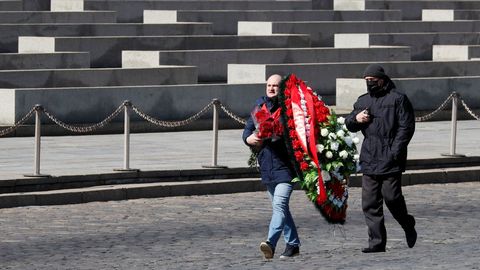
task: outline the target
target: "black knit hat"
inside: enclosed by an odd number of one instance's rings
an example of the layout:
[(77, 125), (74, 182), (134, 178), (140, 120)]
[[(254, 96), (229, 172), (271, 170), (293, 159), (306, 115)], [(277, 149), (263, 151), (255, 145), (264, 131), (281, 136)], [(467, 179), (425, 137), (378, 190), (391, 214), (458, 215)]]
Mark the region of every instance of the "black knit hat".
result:
[(384, 70), (383, 67), (377, 64), (370, 64), (365, 70), (363, 74), (363, 77), (371, 77), (384, 78), (388, 78), (388, 76), (386, 75)]

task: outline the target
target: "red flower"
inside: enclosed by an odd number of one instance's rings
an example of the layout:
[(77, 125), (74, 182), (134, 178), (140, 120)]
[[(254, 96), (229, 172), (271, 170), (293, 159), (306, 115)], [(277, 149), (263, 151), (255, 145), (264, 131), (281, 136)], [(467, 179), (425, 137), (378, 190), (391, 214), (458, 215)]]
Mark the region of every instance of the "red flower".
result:
[(257, 122), (261, 123), (267, 120), (271, 116), (270, 112), (264, 110), (264, 109), (260, 109), (262, 110), (258, 110), (255, 114), (255, 117), (257, 121)]
[(302, 163), (301, 161), (300, 167), (302, 171), (304, 171), (308, 169), (309, 167), (308, 162), (307, 164), (304, 160)]
[(293, 119), (289, 119), (287, 123), (288, 127), (292, 129), (296, 128), (295, 127), (295, 121)]
[(289, 88), (286, 88), (284, 92), (285, 96), (290, 96), (291, 94), (291, 92)]
[(302, 147), (302, 145), (300, 141), (298, 140), (294, 140), (293, 142), (292, 140), (292, 144), (294, 148), (295, 149), (301, 149)]
[(283, 126), (279, 121), (275, 121), (274, 124), (273, 131), (275, 135), (279, 136), (283, 134)]
[(294, 154), (297, 161), (300, 162), (303, 160), (303, 153), (299, 151), (296, 151)]
[(273, 133), (274, 124), (273, 119), (266, 119), (268, 120), (260, 124), (259, 129), (258, 137), (261, 138), (267, 138), (272, 137)]
[(290, 130), (289, 132), (289, 136), (292, 138), (296, 138), (296, 131), (294, 130)]
[(287, 109), (286, 111), (287, 115), (293, 115), (293, 110), (290, 108), (292, 107), (288, 108)]

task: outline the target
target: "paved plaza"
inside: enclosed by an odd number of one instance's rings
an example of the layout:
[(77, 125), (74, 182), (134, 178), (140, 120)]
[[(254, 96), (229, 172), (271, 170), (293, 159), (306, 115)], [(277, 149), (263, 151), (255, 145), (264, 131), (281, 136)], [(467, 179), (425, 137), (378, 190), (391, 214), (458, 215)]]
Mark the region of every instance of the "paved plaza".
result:
[(386, 219), (388, 235), (387, 252), (380, 254), (363, 254), (359, 250), (367, 244), (367, 233), (361, 210), (360, 188), (351, 188), (347, 223), (342, 227), (327, 224), (307, 199), (302, 191), (293, 191), (291, 207), (302, 241), (301, 256), (285, 261), (278, 258), (285, 245), (280, 241), (274, 260), (268, 262), (262, 258), (258, 249), (259, 242), (265, 239), (271, 210), (266, 193), (261, 192), (206, 196), (176, 197), (108, 202), (98, 202), (76, 205), (52, 206), (35, 206), (5, 209), (0, 209), (0, 269), (233, 269), (465, 269), (480, 269), (480, 233), (478, 227), (480, 223), (480, 182), (457, 183), (408, 186), (403, 189), (410, 212), (416, 217), (419, 236), (416, 246), (412, 249), (407, 248), (402, 230), (388, 213)]
[[(123, 134), (114, 134), (112, 135), (66, 136), (50, 136), (42, 137), (41, 163), (41, 172), (55, 176), (112, 173), (114, 168), (121, 168), (123, 164)], [(165, 170), (201, 169), (203, 165), (212, 165), (212, 131), (190, 131), (183, 132), (141, 133), (131, 135), (131, 148), (130, 167), (146, 171)], [(442, 153), (449, 153), (451, 124), (448, 120), (435, 122), (416, 122), (416, 131), (409, 147), (408, 159), (428, 159), (443, 158)], [(34, 137), (16, 137), (10, 138), (0, 137), (0, 180), (23, 178), (23, 174), (33, 174)], [(241, 139), (242, 130), (220, 130), (218, 145), (218, 164), (227, 166), (231, 168), (246, 167), (249, 154), (249, 149), (244, 144)], [(458, 121), (456, 153), (464, 154), (468, 156), (480, 156), (480, 121), (474, 120)]]

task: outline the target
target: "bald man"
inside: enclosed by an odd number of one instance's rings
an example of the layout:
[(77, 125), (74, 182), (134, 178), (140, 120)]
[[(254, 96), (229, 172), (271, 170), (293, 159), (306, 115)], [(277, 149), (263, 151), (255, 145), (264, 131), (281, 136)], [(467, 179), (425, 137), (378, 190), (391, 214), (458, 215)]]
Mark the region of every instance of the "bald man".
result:
[[(299, 251), (300, 241), (298, 236), (296, 227), (289, 209), (289, 201), (293, 188), (292, 180), (295, 176), (294, 168), (290, 161), (284, 140), (281, 137), (274, 140), (270, 138), (259, 138), (255, 132), (256, 128), (251, 116), (247, 122), (243, 134), (243, 139), (246, 145), (256, 149), (258, 152), (257, 160), (260, 168), (262, 183), (267, 187), (267, 191), (272, 203), (272, 213), (267, 240), (260, 243), (260, 249), (265, 259), (272, 259), (274, 256), (276, 245), (283, 231), (286, 248), (279, 258), (289, 258), (299, 255)], [(258, 99), (255, 104), (256, 110), (260, 109), (265, 106), (271, 114), (279, 113), (280, 107), (277, 97), (279, 93), (282, 76), (275, 74), (269, 77), (266, 83), (266, 95)], [(281, 118), (277, 121), (282, 121)]]

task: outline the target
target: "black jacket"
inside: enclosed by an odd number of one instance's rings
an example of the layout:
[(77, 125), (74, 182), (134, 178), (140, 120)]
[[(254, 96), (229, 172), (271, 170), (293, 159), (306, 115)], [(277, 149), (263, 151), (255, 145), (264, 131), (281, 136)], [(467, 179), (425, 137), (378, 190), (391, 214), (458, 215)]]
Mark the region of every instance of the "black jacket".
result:
[[(270, 139), (264, 140), (262, 147), (257, 157), (261, 174), (262, 183), (266, 184), (281, 183), (289, 183), (295, 176), (294, 170), (290, 161), (284, 139), (283, 138), (273, 142)], [(252, 117), (250, 117), (247, 122), (243, 134), (243, 141), (248, 145), (246, 142), (247, 137), (251, 135), (256, 130)], [(256, 106), (261, 107), (265, 102), (268, 109), (272, 111), (278, 108), (268, 97), (262, 97), (256, 101)]]
[[(346, 124), (348, 129), (353, 132), (361, 131), (364, 136), (364, 140), (361, 148), (360, 159), (361, 172), (365, 174), (376, 175), (380, 175), (405, 171), (406, 160), (407, 156), (407, 146), (413, 136), (415, 128), (415, 120), (413, 108), (407, 96), (396, 91), (393, 82), (389, 81), (383, 90), (375, 94), (368, 93), (360, 96), (354, 105), (354, 109), (346, 119)], [(368, 109), (371, 121), (367, 123), (358, 123), (355, 116), (364, 109)]]

